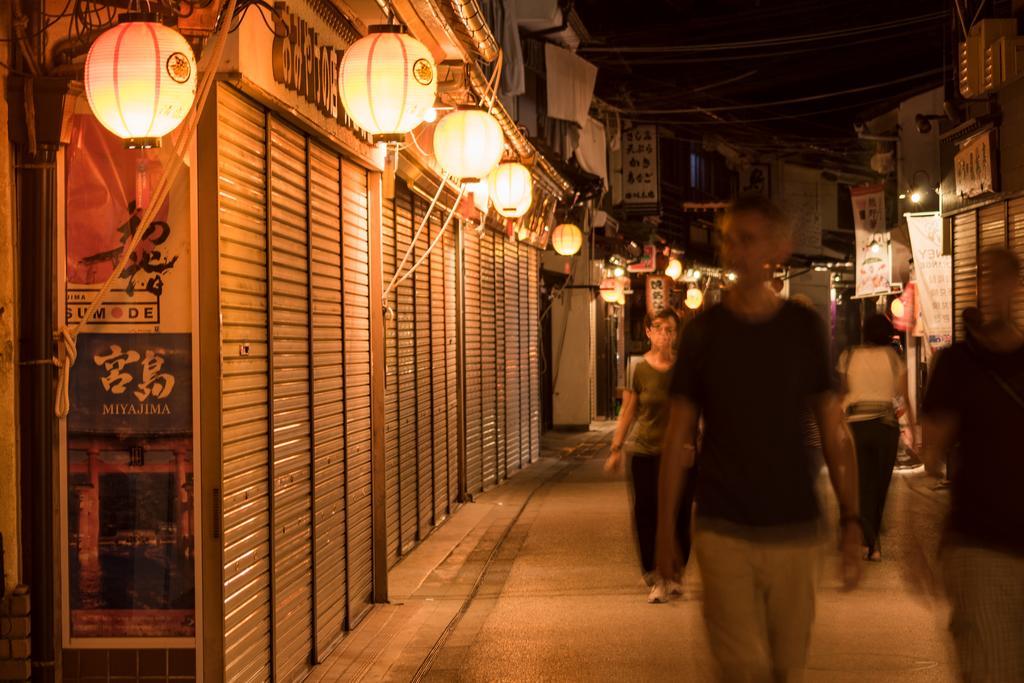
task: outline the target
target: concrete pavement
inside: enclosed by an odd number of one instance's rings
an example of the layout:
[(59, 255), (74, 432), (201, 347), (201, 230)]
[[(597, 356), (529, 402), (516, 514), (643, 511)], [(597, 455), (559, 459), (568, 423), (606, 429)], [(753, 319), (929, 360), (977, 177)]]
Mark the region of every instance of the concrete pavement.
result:
[[(701, 616), (699, 570), (694, 564), (688, 569), (684, 598), (666, 605), (649, 605), (640, 578), (632, 534), (626, 481), (601, 472), (612, 425), (602, 424), (587, 435), (548, 435), (543, 461), (467, 505), (391, 572), (392, 604), (379, 607), (314, 674), (314, 680), (533, 681), (711, 681), (713, 670)], [(823, 549), (823, 574), (808, 674), (809, 681), (953, 681), (952, 653), (945, 630), (946, 608), (928, 596), (929, 582), (920, 579), (934, 570), (933, 554), (946, 501), (920, 473), (896, 475), (890, 496), (882, 564), (866, 563), (862, 588), (849, 594), (839, 592), (834, 556)]]

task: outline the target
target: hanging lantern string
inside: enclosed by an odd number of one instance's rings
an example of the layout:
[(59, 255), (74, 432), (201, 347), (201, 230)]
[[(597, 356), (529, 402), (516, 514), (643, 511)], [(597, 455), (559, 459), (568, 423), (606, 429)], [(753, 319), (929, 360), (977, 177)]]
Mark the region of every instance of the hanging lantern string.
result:
[[(119, 261), (90, 304), (81, 319), (72, 327), (62, 325), (59, 331), (59, 340), (62, 345), (62, 353), (52, 361), (58, 369), (58, 376), (55, 405), (55, 415), (60, 419), (65, 419), (70, 411), (70, 372), (77, 358), (77, 337), (90, 322), (94, 314), (126, 267), (141, 242), (157, 212), (169, 194), (171, 187), (183, 165), (187, 149), (194, 137), (200, 117), (216, 77), (217, 67), (220, 63), (226, 43), (230, 22), (224, 22), (211, 51), (204, 55), (207, 60), (195, 103), (184, 126), (174, 142), (170, 161), (142, 215), (134, 234), (124, 248)], [(226, 0), (222, 16), (232, 17), (237, 0)]]
[(425, 261), (437, 244), (445, 232), (456, 212), (458, 205), (466, 191), (466, 185), (462, 185), (455, 201), (438, 233), (430, 244), (427, 249), (402, 277), (395, 282), (395, 286), (398, 286), (414, 273), (417, 268)]
[(398, 274), (409, 258), (419, 237), (427, 223), (438, 201), (446, 186), (449, 175), (444, 173), (440, 182), (438, 188), (411, 241), (409, 246), (395, 270), (395, 273), (388, 285), (384, 288), (383, 299), (385, 304), (393, 288), (397, 283)]

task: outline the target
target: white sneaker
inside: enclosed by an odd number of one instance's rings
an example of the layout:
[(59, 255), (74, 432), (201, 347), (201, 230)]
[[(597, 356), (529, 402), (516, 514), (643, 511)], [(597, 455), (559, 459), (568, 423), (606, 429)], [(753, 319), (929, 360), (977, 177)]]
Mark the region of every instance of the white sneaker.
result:
[(684, 593), (683, 585), (678, 581), (674, 580), (670, 580), (665, 582), (665, 590), (669, 596), (680, 596)]
[(669, 595), (667, 591), (665, 581), (658, 580), (654, 585), (648, 597), (648, 602), (652, 604), (664, 603), (668, 601)]

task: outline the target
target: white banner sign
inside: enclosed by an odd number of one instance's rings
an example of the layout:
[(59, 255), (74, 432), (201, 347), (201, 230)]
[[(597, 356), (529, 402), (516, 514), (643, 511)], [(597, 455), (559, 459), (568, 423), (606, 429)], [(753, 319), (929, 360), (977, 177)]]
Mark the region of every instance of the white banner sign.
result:
[(622, 161), (623, 203), (629, 210), (642, 210), (647, 209), (657, 212), (660, 199), (658, 155), (658, 138), (656, 125), (638, 125), (622, 133)]
[(942, 254), (943, 236), (942, 217), (937, 213), (911, 214), (906, 215), (911, 242), (917, 290), (921, 305), (925, 336), (933, 350), (951, 345), (953, 325), (951, 256)]
[(885, 220), (884, 186), (880, 184), (871, 186), (851, 188), (851, 194), (855, 231), (856, 263), (856, 297), (876, 296), (889, 293), (891, 286), (891, 263), (887, 236), (884, 230)]

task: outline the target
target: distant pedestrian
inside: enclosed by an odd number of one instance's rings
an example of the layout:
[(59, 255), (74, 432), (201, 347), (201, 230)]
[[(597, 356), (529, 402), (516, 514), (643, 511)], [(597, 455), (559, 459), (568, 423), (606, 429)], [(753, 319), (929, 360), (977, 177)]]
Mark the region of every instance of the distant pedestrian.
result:
[(900, 432), (897, 401), (907, 406), (909, 423), (913, 426), (914, 418), (908, 395), (907, 368), (891, 345), (895, 329), (884, 315), (876, 314), (868, 317), (863, 324), (864, 344), (844, 351), (839, 360), (839, 369), (843, 384), (843, 403), (855, 443), (859, 475), (860, 509), (864, 528), (865, 558), (874, 561), (881, 561), (880, 535), (885, 504), (899, 447)]
[(942, 464), (951, 459), (951, 505), (948, 528), (941, 555), (945, 582), (952, 609), (951, 627), (964, 680), (970, 683), (1024, 681), (1024, 460), (1021, 443), (1024, 436), (1024, 334), (1013, 322), (1012, 308), (1020, 282), (1021, 264), (1016, 256), (1003, 248), (983, 253), (981, 299), (991, 318), (983, 323), (972, 314), (968, 338), (940, 353), (931, 376), (924, 403), (924, 462), (929, 472), (940, 477)]
[[(649, 602), (658, 603), (667, 601), (671, 595), (682, 593), (681, 574), (690, 554), (690, 503), (686, 502), (679, 506), (675, 536), (678, 547), (678, 564), (671, 576), (663, 580), (655, 573), (655, 541), (658, 507), (658, 482), (661, 452), (667, 415), (667, 391), (676, 357), (675, 349), (679, 324), (678, 316), (670, 309), (664, 309), (653, 316), (645, 316), (644, 327), (652, 349), (630, 366), (623, 395), (623, 402), (606, 467), (610, 471), (620, 468), (624, 462), (628, 462), (633, 501), (635, 529), (644, 581), (650, 587)], [(683, 501), (692, 501), (692, 495), (688, 493)]]
[[(785, 213), (765, 198), (755, 197), (737, 199), (723, 219), (723, 261), (739, 276), (722, 303), (700, 314), (684, 331), (670, 393), (670, 412), (662, 463), (657, 556), (660, 573), (670, 574), (679, 492), (695, 462), (701, 470), (696, 485), (696, 535), (694, 541), (704, 589), (704, 615), (712, 650), (726, 681), (798, 681), (805, 667), (814, 613), (821, 519), (806, 444), (806, 411), (811, 408), (821, 429), (824, 456), (839, 503), (844, 584), (852, 589), (859, 580), (862, 537), (852, 448), (842, 443), (842, 419), (824, 326), (816, 315), (801, 305), (779, 299), (767, 284), (774, 266), (789, 258), (791, 235)], [(701, 449), (697, 454), (697, 430), (700, 417), (705, 421)]]

